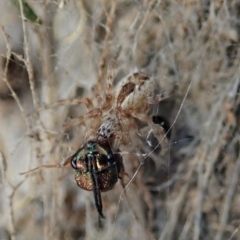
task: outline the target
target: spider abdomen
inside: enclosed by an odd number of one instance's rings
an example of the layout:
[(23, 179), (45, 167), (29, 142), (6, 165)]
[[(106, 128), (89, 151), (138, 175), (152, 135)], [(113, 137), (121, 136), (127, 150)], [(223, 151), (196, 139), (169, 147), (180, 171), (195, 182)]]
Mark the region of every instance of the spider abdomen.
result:
[(97, 132), (97, 135), (98, 139), (103, 140), (103, 141), (106, 140), (110, 141), (114, 140), (117, 134), (117, 133), (121, 132), (121, 127), (118, 120), (116, 116), (111, 116), (113, 117), (108, 117), (100, 126)]

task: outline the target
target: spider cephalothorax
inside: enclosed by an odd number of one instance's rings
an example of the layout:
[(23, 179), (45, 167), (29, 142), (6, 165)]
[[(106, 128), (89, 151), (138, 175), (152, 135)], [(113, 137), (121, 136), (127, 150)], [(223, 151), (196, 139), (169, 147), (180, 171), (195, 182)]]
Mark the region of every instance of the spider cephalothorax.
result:
[(146, 111), (149, 106), (149, 100), (153, 98), (155, 95), (156, 90), (157, 92), (157, 85), (154, 78), (151, 76), (145, 73), (140, 72), (136, 72), (129, 75), (120, 81), (116, 87), (115, 96), (115, 105), (118, 107), (122, 107), (120, 108), (125, 110), (129, 109), (133, 109), (136, 113), (145, 113), (146, 115)]

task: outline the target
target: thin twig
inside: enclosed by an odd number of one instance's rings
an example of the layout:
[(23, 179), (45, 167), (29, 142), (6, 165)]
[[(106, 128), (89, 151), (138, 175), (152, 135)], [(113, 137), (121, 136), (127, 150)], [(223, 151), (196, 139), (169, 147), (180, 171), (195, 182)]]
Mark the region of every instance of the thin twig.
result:
[(6, 32), (4, 27), (2, 26), (1, 25), (2, 30), (6, 43), (7, 50), (6, 57), (6, 61), (4, 70), (3, 81), (5, 82), (9, 89), (12, 95), (12, 96), (16, 102), (19, 108), (23, 118), (25, 120), (27, 127), (28, 125), (28, 123), (26, 118), (26, 114), (22, 105), (17, 95), (10, 84), (7, 77), (8, 69), (11, 56), (12, 51), (11, 49), (10, 38), (8, 34)]
[[(217, 234), (215, 238), (215, 240), (221, 240), (223, 236), (224, 228), (226, 226), (229, 214), (230, 209), (232, 202), (233, 197), (235, 193), (236, 188), (238, 184), (239, 175), (240, 169), (240, 155), (239, 155), (237, 160), (236, 165), (233, 170), (231, 181), (225, 198), (225, 202), (223, 208), (221, 216), (220, 225), (220, 229)], [(239, 146), (240, 142), (239, 135), (235, 141)]]
[(104, 43), (103, 50), (101, 58), (98, 69), (98, 79), (97, 83), (98, 83), (97, 87), (99, 91), (102, 91), (103, 78), (104, 78), (106, 71), (107, 62), (109, 54), (109, 42), (112, 32), (113, 25), (115, 17), (115, 13), (117, 4), (116, 1), (111, 1), (111, 5), (110, 14), (106, 13), (107, 15), (107, 21), (105, 29), (106, 29), (106, 34), (104, 39)]
[(35, 88), (35, 84), (34, 80), (33, 69), (30, 59), (29, 52), (29, 44), (27, 35), (26, 22), (23, 9), (23, 5), (22, 0), (18, 0), (20, 8), (20, 12), (22, 20), (23, 33), (24, 41), (24, 52), (26, 60), (26, 66), (28, 74), (30, 87), (32, 95), (34, 107), (38, 107), (38, 100)]

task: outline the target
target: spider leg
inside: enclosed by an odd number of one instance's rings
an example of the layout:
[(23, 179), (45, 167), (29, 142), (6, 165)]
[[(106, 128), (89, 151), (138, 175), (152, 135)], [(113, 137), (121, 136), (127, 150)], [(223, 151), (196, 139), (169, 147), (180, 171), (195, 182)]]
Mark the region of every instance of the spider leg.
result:
[(106, 101), (108, 101), (112, 99), (113, 95), (113, 87), (114, 73), (113, 71), (115, 67), (114, 61), (110, 61), (109, 64), (107, 74), (106, 90)]
[(64, 124), (61, 130), (58, 134), (54, 143), (51, 149), (50, 153), (53, 153), (57, 145), (61, 139), (62, 135), (69, 129), (77, 125), (84, 124), (85, 122), (85, 120), (87, 120), (91, 118), (95, 118), (100, 116), (102, 115), (102, 111), (99, 109), (93, 109), (83, 116), (75, 118), (71, 118), (68, 122)]
[(102, 106), (104, 101), (103, 100), (103, 99), (99, 93), (97, 91), (95, 87), (91, 87), (93, 88), (91, 89), (93, 93), (93, 94), (97, 100), (100, 106)]
[(69, 105), (78, 105), (82, 103), (84, 103), (89, 111), (93, 109), (94, 107), (93, 103), (90, 98), (85, 98), (79, 97), (81, 98), (77, 98), (62, 100), (60, 100), (54, 103), (47, 105), (44, 106), (34, 110), (28, 114), (28, 116), (37, 111), (40, 111), (53, 108), (55, 107)]
[(82, 117), (74, 118), (70, 119), (67, 123), (65, 123), (60, 131), (57, 135), (57, 137), (56, 137), (52, 147), (50, 151), (50, 153), (53, 153), (55, 150), (62, 137), (62, 136), (67, 130), (72, 128), (73, 127), (77, 125), (79, 125), (83, 123), (85, 118), (84, 116), (80, 116)]
[[(94, 118), (102, 114), (102, 111), (99, 109), (95, 109), (88, 112), (88, 113), (83, 116), (77, 118), (73, 118), (71, 119), (65, 124), (63, 126), (55, 141), (51, 150), (50, 153), (53, 153), (57, 145), (61, 138), (62, 134), (68, 130), (69, 129), (77, 125), (84, 123), (85, 120), (90, 118)], [(20, 173), (21, 175), (26, 174), (39, 169), (44, 168), (61, 168), (65, 166), (70, 163), (71, 159), (71, 156), (65, 160), (62, 164), (46, 165), (41, 165), (37, 167), (26, 172)]]
[(133, 111), (134, 110), (126, 110), (119, 108), (118, 111), (118, 119), (120, 123), (121, 127), (120, 139), (121, 143), (122, 144), (126, 146), (127, 145), (131, 144), (131, 145), (135, 150), (139, 149), (139, 145), (140, 141), (139, 142), (138, 134), (139, 130), (135, 120), (132, 115)]
[(72, 155), (71, 157), (70, 155), (64, 162), (60, 164), (46, 165), (41, 165), (35, 168), (28, 170), (29, 171), (19, 173), (20, 175), (24, 175), (37, 170), (44, 168), (62, 168), (69, 164), (71, 160)]
[(168, 146), (169, 145), (164, 129), (160, 125), (153, 123), (153, 122), (150, 117), (147, 116), (143, 114), (139, 114), (134, 112), (135, 111), (131, 111), (131, 116), (137, 119), (138, 119), (143, 122), (147, 123), (151, 128), (160, 145), (164, 146)]
[(173, 89), (169, 91), (161, 92), (161, 93), (154, 96), (149, 97), (148, 99), (148, 103), (151, 104), (155, 104), (165, 99), (170, 97), (175, 94), (176, 90), (174, 89)]
[(49, 107), (54, 107), (64, 105), (80, 105), (78, 104), (84, 103), (86, 106), (88, 110), (92, 110), (94, 107), (94, 106), (92, 102), (89, 98), (85, 98), (79, 97), (81, 98), (75, 98), (71, 99), (61, 100), (55, 103), (49, 105)]
[(107, 75), (106, 88), (105, 92), (105, 96), (104, 101), (101, 101), (100, 104), (102, 107), (102, 109), (106, 109), (111, 108), (111, 104), (114, 97), (113, 90), (114, 86), (113, 88), (114, 73), (113, 75), (114, 63), (114, 61), (110, 61), (109, 66), (108, 64)]

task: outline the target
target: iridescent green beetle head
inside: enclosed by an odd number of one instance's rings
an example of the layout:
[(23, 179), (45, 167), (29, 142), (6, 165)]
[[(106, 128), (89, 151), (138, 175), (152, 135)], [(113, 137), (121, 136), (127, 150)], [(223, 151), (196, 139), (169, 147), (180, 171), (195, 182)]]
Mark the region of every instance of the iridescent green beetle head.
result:
[(75, 170), (75, 179), (78, 186), (84, 189), (89, 191), (93, 191), (95, 200), (95, 204), (100, 216), (104, 217), (102, 213), (102, 209), (101, 192), (111, 190), (114, 186), (118, 180), (120, 172), (123, 171), (122, 159), (119, 154), (114, 154), (111, 149), (108, 143), (100, 143), (96, 140), (89, 141), (82, 147), (72, 156), (71, 163), (72, 166)]

